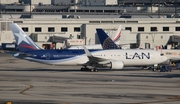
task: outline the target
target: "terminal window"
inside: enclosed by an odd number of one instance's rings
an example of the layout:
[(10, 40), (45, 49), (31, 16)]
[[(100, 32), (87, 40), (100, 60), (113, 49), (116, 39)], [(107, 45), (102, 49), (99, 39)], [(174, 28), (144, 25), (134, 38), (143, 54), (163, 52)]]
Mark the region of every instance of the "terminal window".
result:
[(96, 10), (96, 12), (103, 12), (103, 10)]
[(77, 39), (81, 39), (81, 36), (79, 35), (77, 35)]
[(61, 27), (61, 32), (67, 32), (68, 31), (67, 27)]
[(84, 10), (84, 12), (89, 12), (89, 10)]
[(151, 31), (158, 31), (157, 28), (158, 27), (151, 27)]
[(176, 27), (176, 31), (180, 31), (180, 27)]
[(75, 12), (75, 10), (70, 10), (70, 12)]
[(74, 27), (74, 32), (80, 32), (80, 27)]
[(28, 27), (22, 27), (22, 29), (24, 32), (28, 32)]
[(117, 10), (104, 10), (104, 12), (113, 13), (117, 12), (115, 11)]
[(54, 32), (55, 30), (55, 28), (53, 27), (48, 27), (48, 32)]
[(41, 32), (41, 27), (36, 27), (35, 30), (35, 32)]
[(163, 27), (163, 31), (169, 31), (169, 27)]
[(76, 12), (83, 12), (83, 10), (76, 10)]
[(125, 30), (129, 30), (132, 31), (132, 28), (130, 27), (125, 27)]
[(90, 10), (90, 12), (95, 12), (95, 10)]
[(70, 3), (74, 3), (74, 0), (71, 0)]
[(138, 31), (144, 31), (144, 27), (138, 27)]

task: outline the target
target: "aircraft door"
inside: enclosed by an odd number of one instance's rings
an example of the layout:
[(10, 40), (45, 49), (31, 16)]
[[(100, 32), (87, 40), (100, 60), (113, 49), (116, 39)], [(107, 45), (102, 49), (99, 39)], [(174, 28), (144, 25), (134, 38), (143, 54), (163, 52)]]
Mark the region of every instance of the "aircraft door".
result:
[(47, 60), (50, 59), (50, 53), (46, 53), (46, 58)]

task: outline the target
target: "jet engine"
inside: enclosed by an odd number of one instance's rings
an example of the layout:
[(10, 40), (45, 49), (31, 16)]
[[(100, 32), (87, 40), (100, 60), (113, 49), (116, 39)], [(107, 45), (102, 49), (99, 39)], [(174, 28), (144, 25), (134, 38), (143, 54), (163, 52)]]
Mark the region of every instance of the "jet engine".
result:
[(121, 61), (116, 61), (114, 60), (110, 62), (110, 69), (122, 69), (124, 67), (124, 63)]

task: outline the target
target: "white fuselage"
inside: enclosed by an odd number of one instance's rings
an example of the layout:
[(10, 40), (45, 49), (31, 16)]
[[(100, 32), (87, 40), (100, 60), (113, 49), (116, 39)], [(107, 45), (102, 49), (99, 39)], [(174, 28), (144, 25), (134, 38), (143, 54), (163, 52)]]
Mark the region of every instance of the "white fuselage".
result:
[[(102, 49), (102, 48), (101, 44), (96, 44), (94, 45), (86, 45), (86, 48), (89, 49)], [(67, 49), (84, 49), (82, 45), (80, 46), (72, 46)]]
[[(102, 44), (96, 44), (92, 45), (85, 45), (87, 49), (103, 49), (101, 45)], [(84, 49), (82, 45), (78, 46), (72, 46), (67, 49)], [(128, 44), (124, 45), (121, 45), (121, 49), (126, 49), (130, 49), (126, 47), (128, 46), (125, 46)]]
[[(134, 50), (103, 50), (91, 52), (91, 53), (94, 57), (98, 57), (101, 58), (106, 59), (106, 61), (116, 60), (121, 61), (124, 63), (124, 66), (139, 66), (152, 65), (161, 63), (166, 61), (167, 59), (167, 57), (161, 55), (160, 52), (152, 50), (144, 50), (136, 49)], [(34, 57), (26, 57), (25, 59), (38, 62), (47, 64), (60, 65), (71, 65), (80, 66), (89, 61), (88, 56), (87, 58), (86, 54), (79, 55), (75, 55), (69, 58), (66, 58), (62, 59), (63, 56), (61, 54), (57, 54), (54, 56), (55, 55), (50, 55), (50, 57), (42, 59), (38, 59)], [(58, 59), (54, 60), (50, 60), (53, 58), (57, 57), (56, 58)], [(49, 54), (51, 54), (50, 52)], [(58, 58), (59, 57), (59, 60)]]

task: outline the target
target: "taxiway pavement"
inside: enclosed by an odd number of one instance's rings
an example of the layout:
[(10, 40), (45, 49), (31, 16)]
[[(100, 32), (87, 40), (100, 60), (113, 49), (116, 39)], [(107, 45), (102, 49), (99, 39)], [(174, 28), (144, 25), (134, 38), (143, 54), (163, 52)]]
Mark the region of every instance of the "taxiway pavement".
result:
[(80, 67), (68, 66), (58, 66), (46, 65), (27, 61), (14, 58), (12, 56), (5, 54), (0, 54), (0, 103), (2, 104), (7, 101), (10, 101), (14, 104), (42, 104), (92, 104), (180, 104), (180, 70), (174, 70), (171, 72), (153, 72), (149, 70), (131, 69), (127, 69), (115, 71), (109, 71), (89, 72), (85, 72), (79, 71)]

